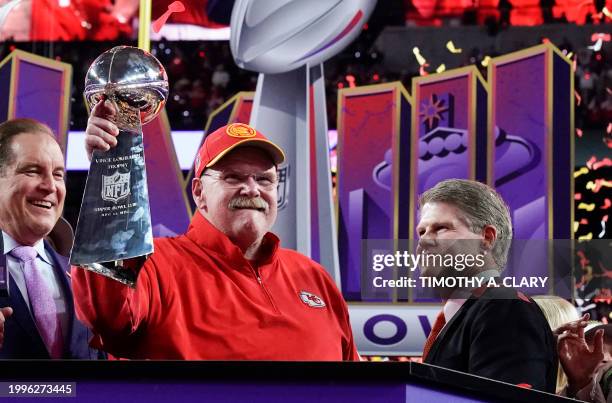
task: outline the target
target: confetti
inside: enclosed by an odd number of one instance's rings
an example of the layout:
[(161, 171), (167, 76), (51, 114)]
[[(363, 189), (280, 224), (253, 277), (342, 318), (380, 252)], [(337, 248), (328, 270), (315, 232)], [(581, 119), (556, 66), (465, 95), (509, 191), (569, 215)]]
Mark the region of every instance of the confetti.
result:
[(597, 160), (595, 156), (594, 155), (586, 162), (586, 166), (590, 169), (593, 169), (593, 165)]
[(446, 43), (446, 47), (451, 53), (456, 54), (463, 52), (461, 48), (456, 48), (452, 40), (450, 40)]
[(575, 90), (575, 95), (577, 103), (577, 106), (580, 106), (581, 102), (581, 98), (577, 90)]
[(441, 64), (436, 70), (436, 73), (441, 73), (445, 71), (446, 69), (445, 64)]
[(185, 11), (185, 7), (181, 1), (174, 1), (173, 3), (169, 4), (166, 12), (152, 23), (152, 28), (155, 33), (158, 33), (171, 15), (173, 13), (181, 12)]
[(581, 200), (582, 198), (582, 194), (580, 193), (576, 193), (574, 196), (575, 200)]
[(602, 10), (603, 14), (607, 17), (612, 19), (612, 13), (611, 11), (606, 8), (608, 7), (604, 7)]
[(600, 38), (601, 39), (597, 39), (596, 43), (592, 46), (588, 46), (588, 49), (590, 49), (596, 52), (598, 52), (601, 50), (603, 42), (604, 41)]
[(606, 133), (609, 134), (611, 134), (612, 132), (612, 122), (610, 123), (609, 123), (606, 129)]
[(580, 224), (583, 225), (588, 225), (588, 219), (584, 218), (583, 217), (580, 221)]
[(606, 230), (606, 222), (602, 220), (601, 222), (602, 230), (598, 235), (598, 238), (602, 238), (605, 234)]
[(611, 36), (610, 34), (602, 33), (593, 33), (591, 37), (591, 41), (594, 42), (600, 39), (605, 42), (609, 42), (611, 40)]
[(602, 160), (594, 163), (592, 169), (595, 170), (596, 170), (602, 167), (607, 167), (612, 166), (612, 161), (611, 159), (606, 157)]
[(602, 217), (602, 221), (605, 222), (609, 221), (608, 220), (608, 215), (604, 215), (606, 216)]
[(569, 52), (566, 57), (571, 60), (574, 54), (573, 52)]
[(348, 83), (350, 88), (354, 88), (356, 86), (355, 83), (355, 76), (351, 75), (346, 75), (345, 78)]
[(426, 64), (426, 59), (420, 54), (420, 50), (418, 47), (414, 47), (413, 49), (413, 53), (415, 56), (420, 66), (422, 66)]
[(420, 76), (427, 76), (429, 74), (425, 69), (425, 68), (430, 65), (426, 63), (419, 68), (419, 72)]
[(589, 169), (585, 167), (583, 167), (579, 170), (574, 172), (574, 178), (576, 178), (581, 175), (590, 173), (589, 172)]
[(596, 179), (595, 182), (591, 181), (589, 181), (586, 185), (587, 190), (592, 190), (593, 193), (598, 193), (602, 186), (603, 187), (612, 187), (612, 181), (608, 181), (604, 179)]
[[(608, 94), (612, 94), (612, 88), (611, 90), (608, 86), (606, 89), (606, 90)], [(610, 124), (611, 126), (612, 124), (612, 123)]]
[(578, 207), (578, 209), (583, 210), (585, 210), (589, 212), (594, 210), (595, 208), (595, 203), (588, 204), (586, 203), (580, 203)]
[(488, 66), (491, 59), (491, 57), (489, 56), (485, 56), (483, 60), (482, 59), (481, 64), (483, 67), (487, 67)]
[(590, 240), (594, 237), (593, 236), (592, 232), (589, 232), (588, 234), (578, 237), (578, 239), (579, 241)]
[(578, 137), (582, 137), (583, 136), (583, 132), (582, 129), (578, 128), (576, 128), (576, 133)]
[(599, 208), (602, 209), (607, 209), (611, 207), (612, 205), (612, 201), (608, 198), (607, 197), (604, 201), (604, 204)]
[(574, 233), (577, 232), (580, 225), (580, 223), (576, 221), (574, 221), (574, 231), (573, 231)]

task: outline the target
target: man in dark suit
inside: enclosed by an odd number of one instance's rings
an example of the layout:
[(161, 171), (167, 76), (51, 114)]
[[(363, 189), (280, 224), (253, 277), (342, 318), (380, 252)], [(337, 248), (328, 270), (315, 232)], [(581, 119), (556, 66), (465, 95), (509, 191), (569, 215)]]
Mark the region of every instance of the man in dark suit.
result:
[(499, 276), (505, 266), (512, 236), (512, 228), (508, 208), (499, 195), (491, 187), (475, 181), (454, 179), (441, 182), (420, 197), (420, 218), (417, 228), (419, 238), (418, 253), (427, 256), (443, 255), (459, 256), (475, 256), (467, 266), (446, 268), (432, 259), (425, 265), (421, 265), (421, 276), (480, 278), (483, 282), (472, 282), (470, 286), (455, 286), (452, 281), (438, 291), (444, 300), (444, 306), (433, 326), (424, 348), (423, 361), (430, 364), (554, 393), (557, 368), (556, 344), (546, 320), (539, 308), (530, 298), (513, 289), (500, 286)]
[(88, 349), (89, 331), (75, 319), (72, 294), (68, 277), (69, 267), (67, 259), (54, 251), (44, 239), (55, 226), (62, 212), (66, 190), (64, 180), (64, 158), (50, 128), (32, 119), (14, 119), (0, 125), (0, 220), (1, 240), (0, 269), (7, 273), (9, 295), (0, 296), (0, 359), (36, 358), (43, 359), (78, 358), (97, 359), (97, 351)]

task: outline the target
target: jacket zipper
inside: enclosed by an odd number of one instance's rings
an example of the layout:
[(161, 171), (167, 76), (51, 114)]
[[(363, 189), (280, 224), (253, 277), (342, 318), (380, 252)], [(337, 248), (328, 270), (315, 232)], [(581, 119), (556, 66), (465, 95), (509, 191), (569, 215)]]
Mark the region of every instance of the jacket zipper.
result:
[(258, 271), (251, 267), (254, 274), (257, 280), (257, 281), (263, 290), (265, 294), (270, 302), (272, 306), (277, 313), (280, 313), (272, 297), (265, 286), (262, 279), (259, 274)]

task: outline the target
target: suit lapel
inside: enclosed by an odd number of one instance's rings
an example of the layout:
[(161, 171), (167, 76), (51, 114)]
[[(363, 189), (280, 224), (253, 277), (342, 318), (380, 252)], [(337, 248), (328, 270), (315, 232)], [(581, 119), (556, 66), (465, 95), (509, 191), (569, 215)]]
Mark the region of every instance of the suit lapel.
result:
[(466, 313), (469, 308), (475, 301), (473, 298), (470, 298), (465, 301), (461, 307), (444, 327), (434, 342), (430, 350), (426, 361), (431, 363), (436, 357), (439, 349), (446, 344), (445, 340), (447, 333), (451, 332), (448, 337), (452, 336), (452, 330), (456, 325), (456, 324), (461, 322), (463, 317)]

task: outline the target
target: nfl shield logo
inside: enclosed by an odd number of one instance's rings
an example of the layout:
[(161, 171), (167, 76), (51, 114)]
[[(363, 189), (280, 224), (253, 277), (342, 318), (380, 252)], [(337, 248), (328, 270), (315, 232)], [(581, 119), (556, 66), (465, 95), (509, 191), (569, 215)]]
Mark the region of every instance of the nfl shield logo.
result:
[(299, 294), (301, 301), (308, 306), (314, 308), (324, 308), (326, 305), (324, 301), (321, 298), (316, 295), (306, 291), (300, 291)]
[(277, 188), (278, 197), (277, 204), (277, 208), (279, 211), (285, 208), (288, 202), (289, 190), (290, 166), (286, 165), (283, 167), (279, 167), (278, 172), (279, 180)]
[(111, 201), (116, 203), (130, 194), (130, 172), (122, 173), (117, 171), (110, 176), (102, 175), (103, 182), (102, 191), (102, 199), (106, 201)]

